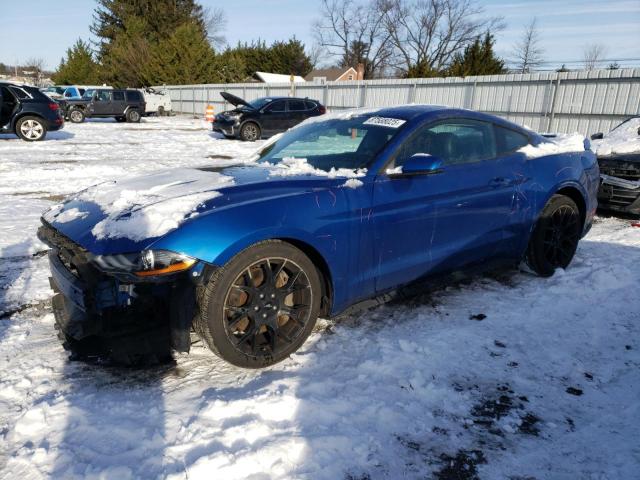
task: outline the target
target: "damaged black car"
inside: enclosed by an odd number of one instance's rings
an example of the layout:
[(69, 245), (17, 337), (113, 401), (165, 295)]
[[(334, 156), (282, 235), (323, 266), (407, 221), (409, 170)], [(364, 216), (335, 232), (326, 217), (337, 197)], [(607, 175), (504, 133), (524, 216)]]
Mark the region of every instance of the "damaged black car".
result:
[(601, 209), (629, 215), (640, 215), (640, 116), (635, 116), (624, 121), (607, 134), (598, 133), (591, 136), (594, 142), (601, 174), (601, 183), (598, 194), (598, 202)]
[(235, 109), (222, 112), (216, 115), (212, 124), (213, 131), (221, 133), (228, 138), (238, 138), (245, 141), (254, 141), (283, 132), (309, 118), (325, 114), (327, 109), (318, 101), (306, 98), (280, 97), (262, 97), (250, 102), (226, 92), (220, 92), (225, 101), (235, 106)]

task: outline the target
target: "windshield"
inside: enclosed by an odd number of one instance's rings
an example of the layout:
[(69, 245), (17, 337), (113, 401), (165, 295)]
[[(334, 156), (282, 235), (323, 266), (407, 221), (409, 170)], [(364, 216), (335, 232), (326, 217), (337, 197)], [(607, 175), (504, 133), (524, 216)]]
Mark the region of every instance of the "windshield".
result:
[(92, 98), (95, 91), (95, 89), (87, 89), (82, 96), (83, 100), (84, 99), (90, 100)]
[(292, 158), (305, 159), (307, 163), (318, 169), (328, 171), (332, 168), (343, 168), (354, 169), (367, 168), (379, 153), (398, 132), (405, 120), (376, 117), (369, 114), (350, 118), (334, 118), (321, 121), (316, 120), (291, 130), (272, 144), (268, 145), (260, 154), (259, 160), (273, 164), (277, 164), (283, 160)]

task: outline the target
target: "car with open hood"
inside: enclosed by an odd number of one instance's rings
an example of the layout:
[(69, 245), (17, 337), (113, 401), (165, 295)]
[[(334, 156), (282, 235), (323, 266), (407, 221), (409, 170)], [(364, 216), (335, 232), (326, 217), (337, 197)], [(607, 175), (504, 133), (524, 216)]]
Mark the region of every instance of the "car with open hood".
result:
[(545, 277), (570, 264), (580, 239), (590, 228), (595, 213), (599, 174), (595, 156), (583, 136), (551, 140), (493, 115), (435, 106), (413, 105), (371, 110), (358, 110), (310, 119), (260, 147), (252, 161), (236, 165), (167, 170), (132, 179), (119, 179), (90, 187), (44, 213), (38, 235), (48, 246), (56, 325), (66, 347), (85, 355), (95, 352), (126, 362), (161, 356), (169, 350), (190, 351), (192, 329), (213, 352), (234, 365), (251, 368), (265, 367), (286, 358), (304, 343), (319, 316), (332, 317), (373, 299), (389, 299), (396, 293), (453, 272), (520, 264), (523, 260), (536, 272)]
[(216, 115), (212, 124), (212, 130), (221, 133), (228, 138), (237, 138), (247, 141), (254, 141), (283, 132), (309, 118), (325, 114), (326, 110), (320, 102), (306, 98), (280, 97), (262, 97), (249, 102), (245, 100), (227, 92), (220, 92), (225, 101), (237, 108), (222, 112)]
[(640, 115), (626, 119), (607, 134), (597, 133), (591, 137), (594, 142), (594, 148), (597, 154), (602, 180), (598, 195), (599, 205), (602, 209), (632, 215), (640, 215)]

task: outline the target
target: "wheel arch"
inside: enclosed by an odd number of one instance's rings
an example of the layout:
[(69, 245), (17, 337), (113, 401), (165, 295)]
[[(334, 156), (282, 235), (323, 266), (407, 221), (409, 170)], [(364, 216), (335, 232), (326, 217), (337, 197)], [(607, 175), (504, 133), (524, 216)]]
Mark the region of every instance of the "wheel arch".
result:
[(48, 123), (47, 119), (42, 115), (36, 112), (22, 111), (15, 115), (12, 121), (11, 126), (11, 130), (14, 131), (16, 130), (18, 122), (25, 117), (36, 117), (40, 119), (44, 123), (46, 128)]
[(331, 270), (323, 255), (312, 245), (306, 242), (294, 238), (286, 237), (281, 237), (276, 239), (290, 244), (302, 251), (312, 262), (316, 267), (321, 275), (322, 289), (322, 294), (323, 300), (321, 306), (321, 315), (329, 315), (333, 302), (333, 282)]
[(581, 225), (583, 228), (586, 220), (586, 200), (584, 195), (578, 187), (574, 185), (570, 184), (558, 189), (554, 194), (566, 196), (574, 201), (578, 207), (580, 214), (581, 221)]
[(249, 118), (247, 119), (242, 121), (238, 127), (238, 131), (239, 133), (242, 128), (242, 127), (248, 123), (253, 123), (257, 125), (260, 130), (260, 134), (264, 133), (263, 132), (263, 128), (262, 125), (260, 121), (254, 118)]

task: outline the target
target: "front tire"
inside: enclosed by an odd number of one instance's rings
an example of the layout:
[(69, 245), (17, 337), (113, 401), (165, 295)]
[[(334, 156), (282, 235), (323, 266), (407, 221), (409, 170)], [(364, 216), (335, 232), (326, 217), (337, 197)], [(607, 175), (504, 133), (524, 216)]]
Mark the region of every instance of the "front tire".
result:
[(26, 116), (17, 121), (15, 132), (20, 138), (26, 141), (41, 141), (46, 137), (47, 131), (46, 125), (40, 118), (33, 116)]
[(130, 109), (126, 114), (126, 121), (132, 123), (139, 123), (141, 119), (141, 115), (139, 111), (135, 109)]
[(271, 240), (256, 244), (241, 252), (214, 273), (198, 299), (199, 313), (194, 320), (195, 330), (213, 352), (229, 363), (244, 368), (263, 368), (274, 364), (286, 358), (298, 349), (310, 335), (318, 316), (321, 302), (321, 283), (318, 271), (309, 258), (300, 250), (288, 243), (276, 240)]
[(569, 197), (556, 194), (549, 201), (543, 210), (535, 226), (529, 242), (526, 258), (527, 265), (540, 276), (547, 277), (553, 275), (556, 268), (566, 268), (572, 260), (576, 251), (582, 227), (580, 211), (575, 202)]
[(261, 139), (261, 132), (260, 128), (256, 123), (252, 122), (247, 122), (241, 127), (240, 134), (240, 138), (244, 141), (250, 141), (252, 142)]
[(80, 123), (84, 122), (85, 118), (85, 113), (80, 109), (77, 108), (70, 111), (69, 116), (69, 120), (74, 123)]

